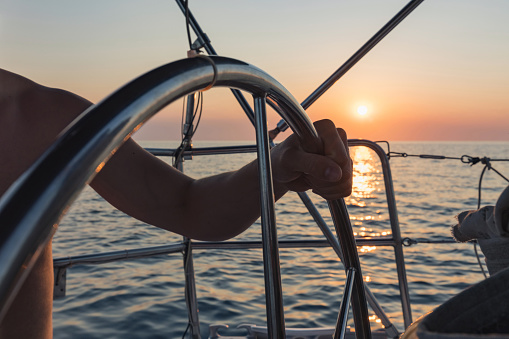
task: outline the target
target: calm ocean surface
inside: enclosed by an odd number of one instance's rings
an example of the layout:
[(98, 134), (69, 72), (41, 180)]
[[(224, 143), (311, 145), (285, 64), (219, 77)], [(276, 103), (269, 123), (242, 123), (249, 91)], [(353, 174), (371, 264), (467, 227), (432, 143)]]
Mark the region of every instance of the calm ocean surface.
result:
[[(96, 266), (73, 266), (67, 272), (67, 296), (54, 302), (54, 338), (181, 338), (187, 326), (187, 316), (184, 295), (184, 279), (181, 253), (148, 258), (115, 262)], [(414, 239), (448, 240), (455, 215), (464, 210), (476, 209), (478, 184), (483, 165), (469, 166), (458, 160), (431, 160), (415, 158), (391, 158), (391, 164), (402, 236)], [(232, 329), (241, 324), (266, 325), (262, 255), (261, 250), (194, 250), (194, 257), (202, 336), (207, 337), (209, 324), (229, 324)], [(286, 327), (334, 327), (346, 277), (342, 266), (331, 247), (314, 249), (280, 249), (280, 256), (284, 295)], [(88, 187), (65, 217), (53, 241), (54, 258), (168, 244), (180, 241), (181, 237), (139, 222), (112, 208)], [(483, 279), (471, 244), (418, 244), (404, 249), (413, 315), (414, 320), (472, 284)], [(380, 164), (374, 153), (365, 148), (355, 147), (350, 150), (355, 165), (354, 193), (346, 200), (356, 233), (367, 236), (375, 233), (390, 232), (390, 228)], [(399, 330), (403, 330), (402, 313), (392, 248), (388, 247), (360, 248), (363, 274), (376, 298)], [(509, 159), (509, 143), (391, 143), (391, 151), (413, 154), (431, 154), (458, 157), (465, 155)], [(277, 203), (278, 239), (324, 239), (296, 194), (290, 193)], [(236, 169), (255, 157), (251, 154), (227, 156), (202, 156), (185, 162), (185, 171), (192, 176), (199, 177)], [(483, 181), (482, 202), (493, 205), (506, 183), (496, 173), (488, 170)], [(260, 227), (257, 223), (234, 240), (260, 240)], [(310, 194), (327, 222), (331, 225), (327, 204), (314, 195)], [(509, 162), (492, 162), (492, 166), (508, 178)], [(372, 329), (382, 328), (373, 316)], [(241, 330), (232, 330), (223, 334), (246, 334)], [(144, 145), (151, 147), (169, 147), (159, 143)], [(195, 147), (212, 145), (196, 142)]]

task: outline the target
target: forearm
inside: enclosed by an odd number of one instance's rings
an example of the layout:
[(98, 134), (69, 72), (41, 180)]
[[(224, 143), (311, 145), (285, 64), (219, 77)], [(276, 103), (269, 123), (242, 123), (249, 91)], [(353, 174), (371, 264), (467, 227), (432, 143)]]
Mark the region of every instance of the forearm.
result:
[[(190, 178), (153, 156), (129, 139), (115, 154), (92, 182), (92, 187), (114, 206), (128, 214), (147, 223), (193, 238), (203, 240), (221, 240), (230, 238), (244, 231), (260, 216), (260, 195), (258, 169), (255, 161), (236, 171), (197, 180)], [(274, 194), (276, 199), (280, 198), (288, 189), (299, 192), (312, 188), (314, 192), (327, 199), (336, 199), (350, 194), (352, 185), (352, 165), (348, 152), (346, 133), (342, 130), (337, 130), (331, 121), (322, 121), (315, 124), (322, 137), (320, 154), (306, 152), (297, 137), (293, 135), (271, 150), (271, 158), (273, 166)]]
[[(253, 161), (237, 171), (222, 174), (193, 181), (185, 200), (191, 202), (192, 206), (188, 206), (187, 214), (193, 215), (193, 223), (189, 225), (189, 232), (192, 232), (194, 238), (202, 238), (206, 240), (221, 240), (233, 237), (241, 233), (255, 222), (260, 215), (260, 188), (257, 162)], [(281, 185), (275, 184), (274, 193), (276, 201), (288, 191)]]
[[(149, 154), (131, 140), (122, 146), (92, 182), (91, 186), (115, 207), (138, 219), (161, 228), (196, 239), (205, 240), (221, 240), (233, 237), (248, 228), (259, 216), (259, 182), (256, 162), (252, 162), (237, 171), (225, 173), (197, 180), (188, 177)], [(276, 185), (275, 190), (276, 199), (280, 197), (287, 191), (282, 185)]]

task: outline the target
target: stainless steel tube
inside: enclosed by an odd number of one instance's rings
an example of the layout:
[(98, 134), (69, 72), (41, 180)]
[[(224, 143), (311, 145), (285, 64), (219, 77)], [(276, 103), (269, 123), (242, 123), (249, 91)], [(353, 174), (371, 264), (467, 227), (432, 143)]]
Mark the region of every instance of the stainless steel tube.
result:
[(348, 318), (348, 314), (355, 277), (355, 268), (351, 268), (347, 270), (347, 276), (344, 290), (343, 294), (343, 298), (341, 303), (335, 330), (333, 337), (334, 339), (338, 339), (346, 337), (345, 336)]
[(267, 325), (269, 338), (274, 339), (285, 338), (284, 310), (283, 305), (278, 243), (275, 215), (275, 206), (271, 167), (270, 156), (270, 149), (268, 137), (265, 96), (256, 96), (254, 99), (255, 117), (256, 135), (259, 173), (262, 234), (266, 299)]
[(347, 273), (350, 268), (356, 269), (356, 277), (353, 288), (352, 307), (355, 325), (356, 335), (357, 339), (371, 339), (371, 334), (369, 320), (362, 273), (354, 236), (347, 210), (343, 199), (339, 200), (329, 201), (329, 206), (343, 254), (345, 269)]
[[(161, 67), (146, 74), (128, 84), (98, 104), (87, 110), (73, 124), (48, 150), (0, 199), (0, 221), (3, 226), (0, 230), (0, 299), (1, 311), (5, 311), (29, 270), (21, 267), (30, 267), (54, 232), (63, 213), (77, 196), (83, 187), (87, 184), (132, 131), (138, 128), (149, 118), (168, 104), (184, 96), (207, 87), (214, 77), (214, 70), (208, 61), (196, 58), (177, 61)], [(227, 58), (213, 57), (218, 71), (216, 85), (238, 88), (257, 94), (267, 93), (285, 112), (283, 117), (288, 121), (298, 135), (303, 135), (311, 124), (305, 113), (288, 91), (271, 77), (262, 71), (246, 63)]]
[(391, 170), (389, 165), (389, 161), (385, 152), (378, 144), (367, 140), (352, 140), (348, 142), (354, 146), (365, 146), (371, 148), (378, 156), (381, 162), (382, 168), (384, 175), (384, 180), (392, 235), (394, 241), (394, 245), (396, 265), (399, 286), (405, 327), (408, 327), (412, 322), (412, 317), (409, 293), (403, 250), (403, 246), (397, 210)]
[(186, 244), (183, 259), (184, 270), (185, 276), (185, 298), (188, 311), (188, 322), (189, 322), (191, 338), (194, 339), (201, 339), (199, 320), (198, 311), (198, 305), (196, 293), (196, 287), (194, 269), (193, 259), (192, 254), (192, 241), (188, 238), (184, 238), (184, 243)]
[[(228, 146), (206, 147), (193, 148), (184, 152), (184, 156), (191, 156), (214, 155), (230, 154), (247, 153), (252, 153), (256, 152), (256, 145), (243, 145), (239, 146)], [(176, 149), (158, 148), (145, 148), (145, 150), (156, 156), (174, 156), (176, 152)]]
[(57, 268), (62, 267), (68, 267), (76, 265), (97, 264), (101, 264), (130, 259), (143, 258), (160, 255), (175, 253), (182, 253), (185, 248), (185, 244), (172, 244), (170, 245), (158, 246), (154, 247), (133, 249), (103, 253), (92, 254), (68, 257), (57, 258), (53, 260), (53, 267)]
[[(305, 192), (302, 192), (298, 194), (322, 232), (330, 246), (332, 247), (342, 262), (344, 262), (343, 255), (340, 244), (334, 236), (325, 222)], [(381, 320), (387, 333), (391, 338), (398, 337), (400, 333), (385, 313), (368, 286), (363, 281), (367, 302), (375, 313)], [(393, 239), (384, 239), (378, 243), (378, 241), (383, 239), (371, 239), (377, 241), (377, 244), (376, 246), (383, 246), (382, 243), (384, 243), (391, 246), (395, 246), (395, 243)], [(356, 245), (368, 245), (364, 242), (368, 239), (356, 239)]]

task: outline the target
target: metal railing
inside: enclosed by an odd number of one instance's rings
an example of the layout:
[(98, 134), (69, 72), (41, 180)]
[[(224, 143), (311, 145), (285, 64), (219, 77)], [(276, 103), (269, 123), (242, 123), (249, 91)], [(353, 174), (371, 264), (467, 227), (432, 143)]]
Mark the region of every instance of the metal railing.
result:
[[(388, 157), (383, 148), (375, 142), (362, 139), (348, 139), (349, 146), (361, 146), (369, 148), (375, 152), (380, 160), (382, 169), (392, 236), (391, 238), (383, 237), (373, 237), (370, 239), (356, 239), (358, 245), (375, 246), (393, 246), (394, 248), (398, 279), (401, 298), (403, 317), (405, 327), (408, 327), (412, 322), (412, 318), (405, 264), (403, 252), (403, 242), (400, 229), (391, 170)], [(341, 260), (343, 260), (340, 247), (332, 233), (319, 213), (305, 192), (298, 194), (319, 227), (327, 240), (320, 242), (309, 241), (295, 242), (301, 244), (302, 247), (312, 244), (314, 246), (332, 246)], [(240, 146), (212, 147), (191, 149), (186, 153), (191, 156), (222, 154), (248, 153), (256, 150), (255, 146), (244, 145)], [(377, 312), (376, 302), (369, 291), (366, 286), (368, 302), (382, 320), (384, 327), (389, 329), (393, 326), (387, 319), (383, 312)], [(152, 154), (160, 156), (174, 156), (174, 150), (166, 149), (147, 148)], [(236, 246), (225, 242), (225, 247)], [(247, 243), (242, 244), (237, 244), (244, 247)], [(195, 241), (193, 246), (198, 246)]]
[[(395, 253), (395, 260), (398, 277), (404, 323), (411, 322), (411, 312), (403, 251), (403, 242), (401, 237), (389, 162), (384, 150), (376, 143), (366, 140), (355, 140), (349, 140), (349, 145), (355, 147), (366, 147), (373, 150), (378, 156), (381, 163), (391, 228), (391, 236), (370, 237), (369, 239), (361, 238), (356, 239), (356, 246), (393, 246)], [(98, 254), (59, 258), (54, 260), (56, 289), (54, 294), (58, 297), (65, 295), (65, 270), (71, 266), (108, 263), (112, 261), (141, 258), (145, 257), (175, 253), (183, 253), (187, 245), (183, 243), (175, 243), (170, 245), (142, 248), (131, 250), (117, 251)], [(315, 208), (313, 217), (324, 235), (325, 240), (303, 240), (278, 241), (278, 248), (309, 248), (332, 247), (342, 262), (343, 257), (339, 243), (326, 223)], [(193, 250), (203, 250), (226, 249), (231, 250), (254, 249), (261, 249), (264, 244), (260, 241), (234, 241), (210, 242), (192, 241), (190, 245)], [(245, 153), (257, 151), (255, 145), (193, 148), (185, 152), (186, 155), (193, 156)], [(388, 337), (393, 338), (398, 337), (400, 332), (385, 313), (383, 309), (369, 289), (365, 284), (367, 302), (380, 320)], [(177, 150), (162, 148), (147, 148), (148, 151), (157, 156), (173, 156)], [(189, 314), (197, 314), (198, 304), (190, 304)], [(299, 193), (305, 203), (315, 207), (306, 194)], [(194, 275), (193, 271), (185, 273)]]

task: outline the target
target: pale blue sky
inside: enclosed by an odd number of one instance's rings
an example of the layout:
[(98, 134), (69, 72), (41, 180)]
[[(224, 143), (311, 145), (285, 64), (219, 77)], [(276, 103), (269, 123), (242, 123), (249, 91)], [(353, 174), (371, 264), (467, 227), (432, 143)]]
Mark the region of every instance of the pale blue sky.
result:
[[(312, 119), (328, 117), (349, 130), (351, 137), (397, 140), (509, 140), (509, 95), (509, 1), (455, 0), (427, 0), (422, 4), (329, 92), (308, 111)], [(174, 0), (132, 1), (126, 0), (96, 1), (26, 1), (2, 0), (0, 7), (0, 67), (19, 73), (45, 85), (68, 89), (95, 102), (134, 77), (164, 63), (185, 57), (187, 48), (184, 19)], [(336, 69), (400, 9), (408, 2), (399, 0), (321, 1), (284, 1), (190, 0), (190, 7), (219, 54), (247, 61), (263, 69), (280, 81), (301, 101)], [(197, 135), (207, 139), (216, 139), (213, 130), (223, 131), (217, 135), (223, 137), (228, 130), (232, 139), (243, 137), (249, 126), (235, 104), (222, 105), (224, 94), (207, 95), (204, 123)], [(169, 109), (156, 118), (159, 123), (145, 126), (140, 133), (146, 139), (166, 138), (178, 139), (179, 107), (172, 114)], [(367, 105), (370, 110), (363, 120), (354, 115), (355, 107), (361, 104)], [(170, 131), (160, 134), (161, 126)], [(278, 121), (279, 117), (271, 117), (271, 123)], [(239, 126), (238, 133), (229, 129)]]

